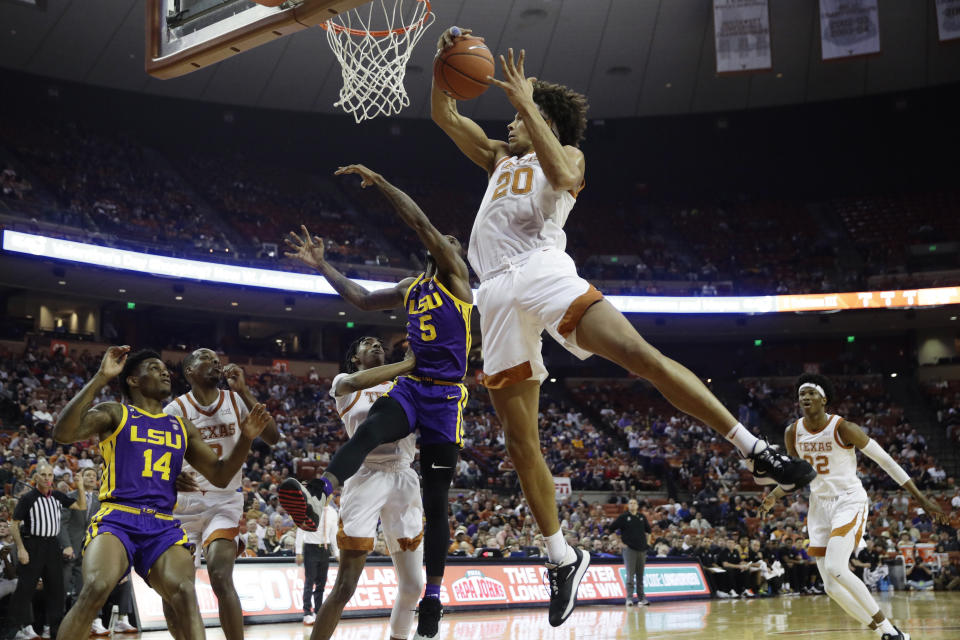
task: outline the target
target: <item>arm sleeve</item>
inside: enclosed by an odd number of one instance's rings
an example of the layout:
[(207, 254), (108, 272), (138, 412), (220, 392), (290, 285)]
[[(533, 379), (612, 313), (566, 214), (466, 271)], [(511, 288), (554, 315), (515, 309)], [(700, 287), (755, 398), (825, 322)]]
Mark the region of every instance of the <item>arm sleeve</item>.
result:
[(297, 527), (295, 537), (295, 555), (302, 555), (304, 540), (304, 534), (303, 530)]
[(896, 482), (898, 486), (901, 486), (910, 480), (909, 476), (903, 469), (874, 439), (870, 438), (866, 446), (860, 450), (875, 462)]
[(34, 492), (29, 492), (19, 499), (14, 509), (14, 519), (23, 522), (27, 520), (28, 513), (34, 497)]
[(337, 541), (337, 535), (339, 516), (335, 510), (332, 510), (331, 516), (328, 516), (326, 523), (327, 529), (327, 538), (330, 551), (332, 556), (339, 557), (339, 549)]
[(619, 531), (622, 527), (623, 522), (623, 518), (622, 514), (612, 522), (608, 526), (608, 531), (614, 532)]
[(69, 496), (59, 491), (55, 491), (51, 493), (60, 503), (63, 507), (69, 509), (77, 500), (76, 496), (72, 498)]

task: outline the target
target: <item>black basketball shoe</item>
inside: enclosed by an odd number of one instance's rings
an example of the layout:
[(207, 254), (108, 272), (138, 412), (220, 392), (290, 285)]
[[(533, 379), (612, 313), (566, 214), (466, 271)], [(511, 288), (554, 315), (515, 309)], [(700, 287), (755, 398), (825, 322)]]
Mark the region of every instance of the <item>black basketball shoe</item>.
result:
[(298, 481), (294, 478), (288, 478), (281, 483), (278, 489), (279, 501), (297, 526), (305, 531), (316, 531), (319, 525), (320, 517), (324, 507), (320, 499), (313, 495)]
[(748, 466), (752, 464), (752, 473), (755, 480), (758, 484), (778, 484), (785, 490), (790, 491), (804, 487), (810, 483), (817, 475), (811, 464), (805, 460), (793, 458), (778, 451), (764, 441), (767, 446), (758, 453), (751, 453), (748, 457)]
[(546, 562), (550, 591), (549, 622), (551, 626), (558, 627), (569, 617), (575, 606), (578, 587), (590, 563), (590, 556), (579, 549), (574, 548), (576, 559), (569, 564), (561, 566)]
[(420, 601), (417, 611), (418, 617), (417, 631), (413, 640), (425, 640), (433, 638), (437, 636), (439, 629), (439, 623), (443, 613), (442, 606), (439, 598), (435, 597), (424, 597)]

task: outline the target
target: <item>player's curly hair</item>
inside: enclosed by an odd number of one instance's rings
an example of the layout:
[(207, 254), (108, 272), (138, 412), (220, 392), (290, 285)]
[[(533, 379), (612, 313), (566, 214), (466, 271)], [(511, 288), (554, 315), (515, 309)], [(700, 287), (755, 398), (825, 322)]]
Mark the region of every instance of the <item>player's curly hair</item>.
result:
[(123, 396), (129, 399), (132, 399), (130, 387), (127, 381), (128, 377), (134, 376), (143, 362), (150, 359), (162, 359), (160, 354), (153, 350), (145, 349), (128, 355), (128, 356), (119, 376), (119, 382)]
[(584, 138), (587, 125), (586, 113), (589, 107), (587, 99), (583, 94), (578, 93), (563, 85), (536, 80), (533, 84), (534, 89), (533, 98), (535, 102), (549, 119), (556, 125), (561, 144), (565, 145), (578, 146)]
[(808, 382), (822, 387), (826, 395), (826, 403), (829, 404), (835, 399), (835, 389), (831, 381), (823, 375), (811, 373), (805, 373), (800, 375), (795, 384), (795, 391), (799, 394), (799, 387)]
[(357, 354), (359, 347), (364, 340), (371, 338), (379, 340), (378, 336), (361, 336), (352, 342), (348, 348), (344, 361), (341, 368), (343, 372), (349, 374), (358, 371), (358, 368), (353, 359)]

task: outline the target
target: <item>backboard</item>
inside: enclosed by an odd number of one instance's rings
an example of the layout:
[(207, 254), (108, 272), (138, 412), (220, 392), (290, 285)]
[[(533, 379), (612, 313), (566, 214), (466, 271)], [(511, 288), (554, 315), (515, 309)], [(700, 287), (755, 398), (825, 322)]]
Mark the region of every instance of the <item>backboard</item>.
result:
[(158, 78), (171, 78), (180, 76), (216, 63), (229, 57), (323, 22), (339, 13), (364, 4), (370, 0), (288, 0), (276, 7), (267, 7), (248, 0), (147, 0), (145, 65), (147, 73)]

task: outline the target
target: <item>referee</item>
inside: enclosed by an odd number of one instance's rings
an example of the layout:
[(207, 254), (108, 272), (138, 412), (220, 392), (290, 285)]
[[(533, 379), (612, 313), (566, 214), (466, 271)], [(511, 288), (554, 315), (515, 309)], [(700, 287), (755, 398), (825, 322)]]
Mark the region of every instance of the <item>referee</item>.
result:
[(81, 473), (77, 475), (77, 500), (72, 499), (60, 491), (53, 491), (53, 468), (45, 463), (39, 463), (34, 475), (35, 488), (22, 495), (15, 508), (12, 531), (18, 554), (18, 583), (10, 604), (10, 618), (20, 627), (15, 639), (32, 638), (38, 635), (32, 628), (32, 603), (38, 580), (43, 579), (46, 607), (46, 616), (52, 638), (56, 636), (64, 611), (63, 558), (57, 537), (60, 531), (61, 517), (61, 506), (81, 510), (86, 510), (86, 497)]
[(650, 527), (649, 523), (644, 515), (638, 512), (638, 501), (632, 497), (628, 503), (628, 510), (620, 514), (608, 527), (608, 531), (620, 531), (623, 544), (623, 555), (626, 572), (626, 606), (633, 606), (633, 595), (635, 586), (640, 606), (649, 604), (644, 595), (644, 572)]

